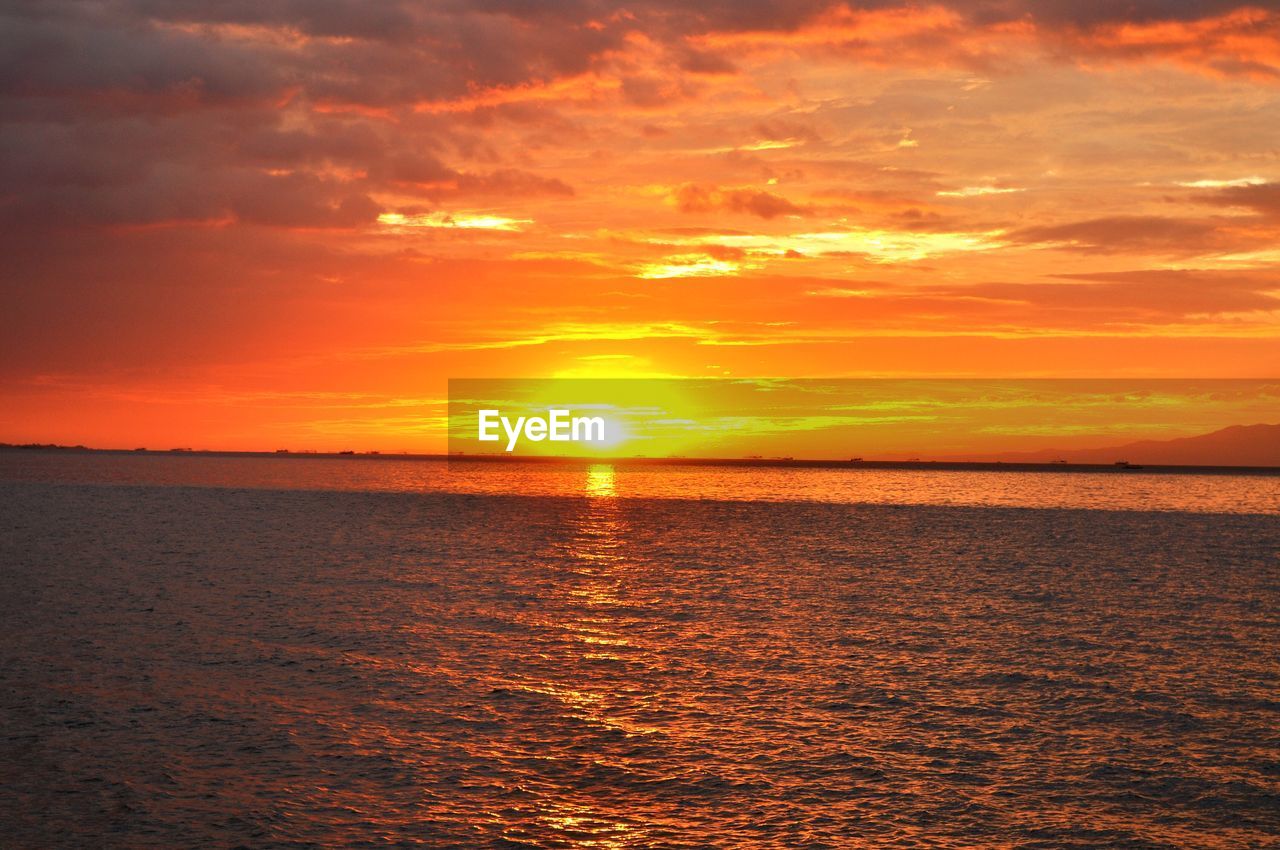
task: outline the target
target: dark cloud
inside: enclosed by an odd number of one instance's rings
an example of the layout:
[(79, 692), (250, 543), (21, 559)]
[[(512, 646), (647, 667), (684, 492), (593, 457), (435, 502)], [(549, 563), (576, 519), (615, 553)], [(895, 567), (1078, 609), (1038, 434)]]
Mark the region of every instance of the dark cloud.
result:
[[(579, 131), (542, 104), (492, 104), (482, 96), (497, 89), (537, 85), (596, 70), (621, 83), (614, 96), (639, 109), (659, 109), (704, 90), (706, 75), (733, 73), (736, 56), (696, 43), (703, 34), (793, 31), (840, 7), (825, 0), (715, 0), (705, 3), (645, 0), (624, 6), (593, 0), (445, 0), (441, 2), (341, 0), (111, 0), (15, 0), (0, 8), (0, 207), (7, 222), (36, 214), (53, 223), (125, 223), (230, 217), (261, 222), (354, 224), (367, 218), (372, 198), (389, 188), (423, 197), (570, 195), (572, 187), (485, 141), (487, 127), (501, 120), (543, 130), (544, 138), (565, 138)], [(970, 28), (1024, 18), (1071, 35), (1078, 47), (1089, 29), (1120, 21), (1187, 21), (1227, 12), (1240, 5), (1229, 2), (945, 0)], [(1084, 248), (1208, 239), (1214, 227), (1202, 223), (1117, 220), (1021, 231), (1023, 241), (1070, 241)], [(776, 194), (746, 189), (717, 191), (709, 200), (682, 189), (681, 209), (710, 208), (768, 218), (810, 212)], [(753, 128), (760, 138), (819, 141), (814, 129), (798, 122), (770, 118)], [(1273, 188), (1245, 187), (1218, 199), (1274, 215)], [(661, 60), (643, 68), (618, 57), (635, 34), (645, 35)], [(1257, 72), (1259, 58), (1223, 50), (1210, 57), (1217, 71)], [(854, 3), (855, 10), (914, 9), (905, 0)], [(433, 104), (470, 97), (475, 107), (435, 114)], [(930, 56), (947, 33), (931, 33), (912, 48)], [(1167, 50), (1167, 44), (1122, 44), (1124, 51)], [(1251, 43), (1265, 41), (1268, 25), (1259, 23)]]
[(972, 228), (972, 224), (959, 221), (954, 217), (943, 215), (937, 212), (929, 210), (923, 210), (917, 207), (909, 207), (898, 212), (892, 213), (888, 218), (888, 222), (894, 227), (910, 231), (923, 233), (954, 231)]
[(1227, 206), (1248, 208), (1261, 215), (1274, 218), (1280, 218), (1280, 183), (1271, 182), (1229, 187), (1217, 191), (1208, 198), (1210, 203)]
[(737, 66), (727, 57), (718, 53), (684, 47), (678, 51), (678, 67), (684, 71), (696, 74), (731, 74), (737, 72)]
[(1218, 224), (1211, 221), (1153, 216), (1115, 216), (1055, 225), (1027, 227), (1010, 232), (1007, 237), (1012, 241), (1027, 244), (1043, 244), (1091, 253), (1103, 253), (1123, 251), (1192, 252), (1200, 251), (1223, 243)]
[(774, 118), (757, 123), (752, 129), (761, 139), (775, 141), (786, 141), (799, 140), (808, 143), (820, 142), (819, 134), (809, 124), (783, 118)]
[(570, 196), (574, 194), (573, 188), (559, 179), (540, 176), (516, 169), (500, 169), (487, 174), (460, 174), (455, 181), (459, 193), (466, 195), (492, 195), (505, 197)]
[(231, 0), (227, 2), (209, 3), (198, 0), (135, 0), (130, 5), (135, 14), (146, 19), (209, 23), (231, 23), (252, 25), (287, 26), (309, 36), (359, 38), (394, 42), (413, 38), (418, 35), (424, 19), (415, 9), (425, 5), (402, 2), (367, 3), (362, 0), (268, 0)]
[(771, 219), (781, 215), (805, 215), (809, 213), (809, 209), (797, 205), (783, 197), (762, 190), (748, 189), (721, 189), (711, 186), (687, 183), (675, 192), (674, 199), (679, 210), (688, 213), (703, 213), (724, 211), (747, 214), (767, 219)]
[(242, 161), (272, 167), (282, 167), (334, 163), (363, 165), (386, 157), (388, 143), (368, 125), (342, 121), (326, 121), (309, 130), (283, 130), (276, 126), (259, 126), (236, 140), (237, 152)]
[[(212, 3), (183, 0), (121, 0), (109, 3), (30, 1), (11, 4), (0, 18), (0, 92), (29, 95), (121, 91), (208, 100), (261, 97), (297, 87), (311, 97), (388, 104), (460, 96), (477, 88), (545, 80), (589, 70), (638, 31), (671, 48), (673, 67), (692, 74), (732, 72), (732, 56), (696, 48), (683, 39), (714, 32), (791, 31), (844, 4), (821, 0), (785, 3), (733, 1), (692, 4), (665, 0), (641, 0), (624, 8), (606, 2), (526, 2), (519, 0), (431, 3), (396, 0), (372, 3), (359, 0), (240, 0)], [(1190, 21), (1260, 4), (1220, 1), (1131, 0), (1122, 3), (1013, 0), (951, 0), (942, 4), (978, 26), (1028, 19), (1048, 28), (1084, 29), (1117, 22)], [(274, 37), (257, 39), (215, 29), (227, 26), (271, 28)], [(861, 10), (913, 9), (907, 0), (852, 3)]]
[(342, 184), (305, 174), (276, 176), (254, 173), (244, 175), (244, 179), (229, 189), (226, 204), (228, 214), (245, 223), (284, 227), (323, 228), (336, 227), (343, 228), (372, 223), (381, 210), (367, 195)]
[(393, 182), (417, 184), (433, 184), (453, 180), (459, 175), (455, 170), (446, 166), (437, 158), (428, 154), (409, 152), (398, 152), (375, 167), (375, 175)]
[(1119, 2), (1112, 0), (951, 0), (944, 5), (967, 14), (971, 20), (980, 23), (995, 23), (1028, 18), (1045, 24), (1087, 27), (1105, 23), (1195, 20), (1232, 11), (1244, 7), (1265, 5), (1234, 0), (1126, 0)]
[(272, 95), (284, 86), (285, 57), (273, 47), (257, 44), (250, 47), (214, 41), (179, 31), (155, 27), (124, 15), (118, 19), (81, 12), (77, 6), (50, 7), (75, 10), (55, 17), (29, 18), (0, 14), (0, 95), (81, 99), (107, 94), (132, 96), (136, 103), (148, 97), (160, 108), (255, 99)]
[(1048, 309), (1100, 313), (1130, 320), (1136, 313), (1184, 317), (1231, 312), (1280, 310), (1280, 298), (1274, 295), (1275, 281), (1264, 275), (1231, 272), (1172, 270), (1138, 270), (1128, 272), (1061, 275), (1064, 283), (990, 283), (940, 290), (952, 295), (969, 295)]
[(226, 169), (213, 179), (203, 170), (172, 164), (156, 164), (140, 180), (104, 186), (69, 183), (0, 201), (0, 221), (7, 226), (41, 224), (52, 227), (72, 225), (143, 225), (157, 223), (233, 221), (282, 227), (327, 228), (349, 228), (373, 222), (379, 211), (377, 205), (353, 184), (300, 173), (272, 174), (250, 169)]
[[(711, 0), (692, 4), (680, 0), (642, 0), (624, 7), (631, 18), (648, 26), (669, 32), (699, 34), (711, 31), (792, 31), (835, 5), (831, 0), (793, 0), (784, 4), (771, 0)], [(549, 21), (559, 23), (588, 20), (602, 21), (617, 17), (618, 4), (596, 0), (568, 0), (564, 2), (541, 2), (537, 0), (476, 0), (469, 8), (500, 13), (528, 21)]]
[[(414, 194), (413, 185), (433, 185), (422, 197), (569, 196), (573, 190), (564, 181), (507, 165), (458, 121), (408, 115), (409, 133), (377, 120), (376, 110), (459, 96), (490, 86), (517, 85), (582, 72), (625, 36), (625, 27), (586, 26), (590, 19), (538, 29), (516, 14), (452, 4), (335, 0), (204, 3), (139, 0), (99, 3), (26, 1), (0, 9), (0, 164), (0, 214), (7, 223), (42, 221), (52, 226), (230, 219), (283, 226), (356, 226), (376, 215), (370, 195), (390, 186)], [(488, 169), (460, 168), (445, 161), (451, 151), (491, 162)], [(504, 121), (544, 121), (546, 112), (522, 117), (514, 105), (494, 110)], [(647, 94), (659, 98), (670, 92), (663, 84)], [(708, 71), (715, 57), (701, 57)]]
[(397, 153), (373, 169), (372, 176), (386, 181), (416, 187), (423, 197), (436, 198), (452, 195), (504, 196), (518, 198), (546, 196), (572, 196), (574, 192), (571, 186), (556, 178), (544, 177), (520, 169), (502, 168), (486, 173), (467, 173), (448, 167), (436, 158), (427, 154)]

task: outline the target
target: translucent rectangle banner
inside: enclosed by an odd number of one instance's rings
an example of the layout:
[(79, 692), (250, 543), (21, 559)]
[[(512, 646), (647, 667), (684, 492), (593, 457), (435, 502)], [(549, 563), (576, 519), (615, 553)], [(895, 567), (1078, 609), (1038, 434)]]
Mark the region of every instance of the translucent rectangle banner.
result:
[(657, 460), (714, 459), (743, 461), (1121, 463), (1149, 462), (1255, 466), (1280, 465), (1280, 380), (1227, 379), (915, 380), (879, 379), (485, 379), (450, 379), (448, 409), (448, 450), (451, 459), (563, 458)]

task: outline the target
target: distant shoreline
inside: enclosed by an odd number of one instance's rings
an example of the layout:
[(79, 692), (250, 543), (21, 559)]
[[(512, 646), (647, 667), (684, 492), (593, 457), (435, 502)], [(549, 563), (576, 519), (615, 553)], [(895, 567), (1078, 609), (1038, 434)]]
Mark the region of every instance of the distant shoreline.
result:
[(345, 460), (447, 461), (452, 464), (488, 463), (493, 464), (526, 463), (576, 465), (608, 464), (616, 467), (705, 466), (759, 468), (880, 469), (962, 471), (1112, 473), (1125, 475), (1146, 474), (1199, 474), (1280, 476), (1280, 467), (1251, 466), (1136, 464), (1129, 468), (1113, 464), (1034, 462), (895, 460), (860, 460), (764, 458), (630, 457), (604, 458), (569, 456), (516, 456), (504, 454), (447, 454), (266, 451), (111, 449), (74, 446), (0, 444), (0, 453), (97, 454), (144, 456), (183, 456)]

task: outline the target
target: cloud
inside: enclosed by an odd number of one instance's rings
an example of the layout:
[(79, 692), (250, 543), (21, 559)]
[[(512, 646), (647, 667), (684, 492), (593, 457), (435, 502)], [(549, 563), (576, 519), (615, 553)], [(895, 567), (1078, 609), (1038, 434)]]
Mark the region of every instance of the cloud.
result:
[[(533, 4), (512, 0), (447, 3), (263, 0), (253, 3), (140, 0), (93, 4), (34, 1), (8, 5), (0, 15), (0, 106), (11, 119), (0, 123), (0, 144), (10, 165), (4, 175), (9, 208), (65, 220), (134, 222), (174, 214), (217, 217), (229, 205), (199, 182), (251, 183), (246, 169), (306, 170), (318, 179), (299, 201), (314, 212), (300, 218), (358, 219), (324, 214), (400, 184), (432, 184), (421, 196), (569, 197), (574, 191), (566, 180), (468, 137), (467, 121), (556, 122), (555, 111), (536, 105), (581, 96), (619, 111), (664, 109), (703, 91), (703, 77), (741, 76), (751, 51), (804, 47), (854, 65), (957, 64), (989, 68), (1029, 47), (1060, 61), (1169, 59), (1220, 74), (1258, 75), (1276, 70), (1280, 14), (1230, 2), (1032, 3), (1027, 0), (949, 0), (924, 6), (881, 0), (851, 6), (818, 0), (784, 4), (642, 0), (621, 10), (590, 0)], [(727, 189), (712, 199), (689, 198), (683, 208), (713, 208), (767, 218), (811, 211), (767, 190)], [(811, 119), (777, 114), (755, 122), (756, 152), (821, 141)], [(486, 156), (493, 161), (484, 169), (458, 160)], [(273, 202), (249, 199), (242, 206), (255, 211)], [(192, 186), (174, 183), (193, 174)]]
[(1271, 218), (1280, 218), (1280, 182), (1251, 182), (1243, 185), (1232, 185), (1222, 189), (1209, 197), (1208, 201), (1214, 204), (1251, 209), (1257, 214)]
[(1099, 14), (1091, 18), (1082, 15), (1085, 25), (1072, 23), (1073, 17), (1067, 17), (1068, 26), (1043, 33), (1043, 40), (1051, 47), (1056, 43), (1061, 51), (1073, 51), (1085, 61), (1099, 59), (1120, 62), (1164, 60), (1207, 74), (1225, 76), (1252, 77), (1273, 83), (1280, 82), (1280, 13), (1243, 4), (1207, 3), (1203, 4), (1151, 3), (1142, 4), (1126, 18), (1117, 14), (1124, 6), (1117, 5), (1111, 14)]
[(760, 139), (768, 141), (816, 143), (821, 141), (820, 135), (811, 125), (805, 122), (790, 119), (783, 117), (775, 117), (754, 124), (754, 132)]
[(0, 200), (0, 220), (10, 226), (121, 225), (127, 226), (181, 222), (192, 224), (238, 222), (279, 227), (348, 228), (372, 223), (380, 208), (366, 193), (349, 183), (302, 173), (273, 174), (254, 169), (224, 168), (215, 174), (189, 165), (157, 163), (133, 180), (111, 181), (100, 175), (61, 175), (37, 191)]
[(1028, 307), (1099, 314), (1114, 319), (1132, 320), (1135, 314), (1184, 318), (1225, 313), (1280, 310), (1280, 294), (1273, 279), (1265, 275), (1197, 270), (1138, 270), (1121, 272), (1102, 272), (1062, 275), (1065, 282), (1026, 284), (980, 284), (950, 289), (950, 293), (976, 296), (1025, 303)]
[(808, 215), (812, 209), (797, 205), (783, 197), (766, 191), (754, 189), (722, 189), (712, 186), (696, 184), (687, 184), (678, 188), (672, 196), (678, 210), (685, 213), (705, 213), (725, 211), (770, 219), (783, 215), (798, 216)]
[(1228, 245), (1217, 223), (1206, 220), (1134, 215), (1099, 218), (1062, 224), (1025, 227), (1006, 234), (1009, 240), (1017, 243), (1039, 245), (1092, 253), (1106, 253), (1126, 251), (1148, 251), (1178, 253), (1196, 252)]
[(226, 197), (226, 211), (236, 219), (247, 223), (281, 227), (346, 228), (372, 223), (381, 209), (367, 194), (345, 188), (342, 184), (305, 174), (277, 176), (252, 173), (241, 175), (242, 179), (230, 187)]
[(1134, 3), (1088, 2), (1034, 2), (1030, 0), (945, 0), (922, 6), (899, 2), (835, 3), (814, 9), (788, 27), (768, 29), (710, 25), (688, 34), (705, 47), (743, 52), (793, 49), (800, 46), (837, 53), (851, 62), (884, 66), (904, 65), (961, 67), (988, 73), (1005, 73), (1020, 66), (1033, 55), (1090, 68), (1101, 62), (1132, 63), (1167, 60), (1207, 74), (1280, 80), (1280, 12), (1241, 2), (1171, 2), (1147, 0)]
[(1002, 0), (962, 0), (949, 5), (966, 11), (973, 20), (981, 22), (1005, 22), (1031, 18), (1046, 25), (1084, 27), (1112, 23), (1137, 23), (1189, 21), (1227, 13), (1251, 5), (1237, 0), (1130, 0), (1121, 4), (1107, 0)]
[(418, 152), (399, 152), (372, 166), (370, 174), (373, 178), (412, 189), (426, 197), (457, 196), (486, 196), (527, 197), (557, 196), (568, 197), (574, 194), (573, 188), (560, 179), (540, 176), (520, 169), (504, 168), (485, 173), (465, 172), (447, 166), (434, 156)]
[(500, 169), (486, 174), (459, 174), (455, 180), (457, 192), (462, 195), (495, 195), (505, 197), (532, 197), (549, 196), (570, 197), (575, 194), (573, 188), (560, 179), (540, 176), (516, 169)]
[(0, 95), (12, 97), (51, 97), (81, 100), (111, 96), (121, 108), (138, 108), (148, 103), (159, 109), (195, 108), (201, 105), (255, 101), (272, 97), (286, 85), (286, 56), (273, 45), (217, 42), (189, 32), (149, 25), (147, 20), (125, 11), (114, 15), (109, 10), (71, 4), (35, 3), (17, 5), (0, 14)]

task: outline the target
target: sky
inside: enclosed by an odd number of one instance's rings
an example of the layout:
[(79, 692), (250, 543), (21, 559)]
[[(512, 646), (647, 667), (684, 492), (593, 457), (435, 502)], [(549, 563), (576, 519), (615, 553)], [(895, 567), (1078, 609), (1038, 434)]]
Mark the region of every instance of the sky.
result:
[[(442, 450), (448, 378), (1275, 378), (1280, 371), (1280, 14), (1273, 2), (951, 0), (939, 3), (707, 2), (257, 0), (253, 2), (10, 0), (0, 14), (0, 441), (160, 447)], [(1191, 394), (1125, 438), (1179, 436), (1256, 414), (1256, 400), (1209, 423)]]
[[(1183, 429), (1193, 436), (1219, 431), (1220, 442), (1175, 455), (1147, 452), (1148, 462), (1275, 466), (1280, 458), (1280, 424), (1266, 425), (1280, 410), (1280, 381), (1237, 379), (1002, 379), (686, 378), (673, 379), (558, 378), (554, 379), (450, 379), (447, 450), (453, 455), (691, 458), (783, 458), (822, 460), (1018, 460), (1020, 452), (1051, 451), (1060, 460), (1063, 448), (1112, 451), (1154, 434), (1164, 438)], [(1223, 428), (1240, 422), (1263, 423), (1260, 429)], [(552, 434), (552, 411), (558, 411), (559, 430)], [(1123, 452), (1105, 462), (1128, 459)]]

